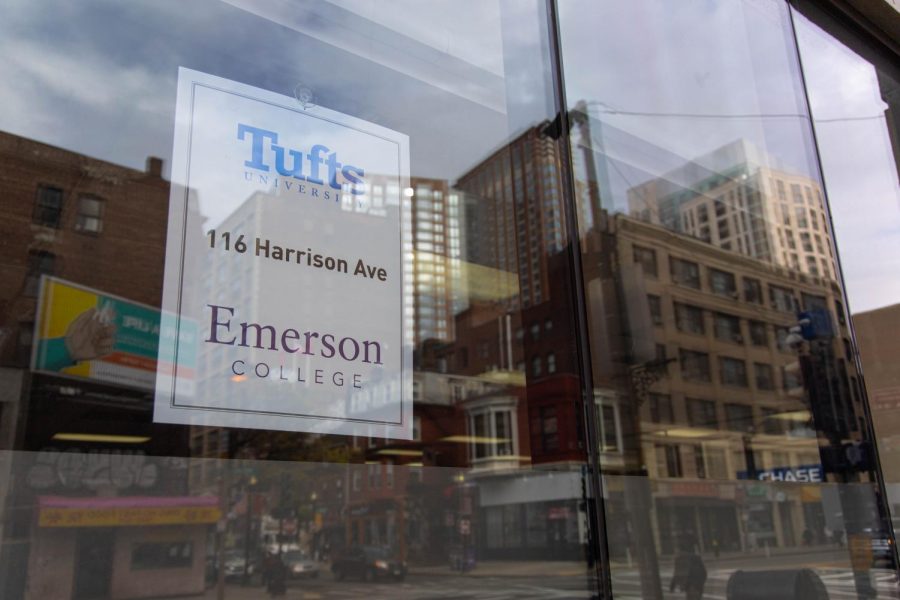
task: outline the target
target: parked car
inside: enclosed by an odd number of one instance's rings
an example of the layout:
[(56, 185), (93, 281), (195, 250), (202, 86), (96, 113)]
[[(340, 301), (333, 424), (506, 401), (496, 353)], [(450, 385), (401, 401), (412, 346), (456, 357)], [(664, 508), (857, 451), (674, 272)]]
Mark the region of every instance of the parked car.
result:
[(871, 540), (871, 547), (873, 562), (873, 566), (878, 567), (893, 568), (894, 562), (894, 555), (893, 540), (889, 532), (870, 528), (864, 530)]
[(319, 574), (319, 566), (307, 553), (301, 550), (292, 550), (282, 554), (282, 559), (286, 567), (289, 578), (316, 578)]
[(226, 580), (234, 580), (241, 579), (246, 575), (252, 579), (259, 571), (259, 566), (256, 560), (251, 558), (245, 573), (245, 554), (243, 550), (227, 551), (224, 558), (224, 572)]
[(331, 570), (336, 580), (342, 580), (348, 577), (356, 577), (368, 581), (380, 579), (392, 579), (396, 581), (401, 581), (405, 578), (407, 571), (406, 563), (394, 558), (390, 548), (370, 546), (362, 546), (351, 548), (338, 554), (332, 562)]

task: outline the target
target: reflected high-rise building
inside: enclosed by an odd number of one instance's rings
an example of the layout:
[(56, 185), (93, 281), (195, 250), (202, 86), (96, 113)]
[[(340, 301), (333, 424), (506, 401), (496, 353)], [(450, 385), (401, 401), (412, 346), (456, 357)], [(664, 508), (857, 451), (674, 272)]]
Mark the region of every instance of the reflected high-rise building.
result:
[(564, 216), (559, 148), (553, 139), (544, 133), (549, 123), (542, 123), (528, 129), (459, 178), (456, 186), (467, 193), (467, 208), (470, 218), (466, 220), (469, 261), (518, 275), (518, 288), (517, 296), (506, 299), (511, 306), (527, 306), (544, 301), (550, 296), (552, 286), (546, 258), (564, 248), (568, 236)]
[[(463, 309), (467, 302), (467, 296), (462, 275), (466, 235), (465, 228), (466, 219), (464, 194), (450, 187), (448, 181), (413, 177), (410, 183), (410, 188), (404, 196), (404, 201), (409, 203), (412, 229), (406, 243), (403, 265), (406, 289), (405, 294), (406, 302), (414, 303), (415, 310), (407, 316), (406, 328), (413, 333), (416, 346), (426, 340), (448, 341), (453, 339), (454, 314)], [(378, 190), (376, 185), (372, 192), (376, 196)]]
[(644, 221), (662, 225), (668, 230), (686, 234), (721, 248), (812, 276), (836, 280), (836, 270), (829, 227), (822, 192), (818, 183), (809, 177), (791, 172), (746, 140), (738, 140), (695, 159), (661, 177), (630, 188), (627, 193), (629, 214)]

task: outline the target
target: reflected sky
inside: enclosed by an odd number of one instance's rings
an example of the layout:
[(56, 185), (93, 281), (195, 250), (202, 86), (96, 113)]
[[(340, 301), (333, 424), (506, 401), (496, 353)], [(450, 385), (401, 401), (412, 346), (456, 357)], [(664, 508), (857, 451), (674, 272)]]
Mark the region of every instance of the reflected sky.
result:
[(675, 3), (651, 1), (620, 4), (569, 2), (561, 4), (562, 34), (569, 102), (585, 99), (591, 117), (687, 161), (741, 138), (749, 141), (801, 174), (810, 175), (816, 173), (809, 140), (804, 131), (806, 114), (786, 23), (786, 8), (779, 2), (707, 2)]
[[(762, 150), (776, 167), (815, 179), (820, 179), (786, 4), (775, 1), (669, 3), (661, 0), (628, 3), (560, 2), (567, 93), (571, 105), (585, 100), (591, 123), (591, 140), (582, 141), (609, 158), (600, 182), (606, 183), (604, 208), (627, 212), (627, 190), (741, 138)], [(897, 237), (900, 232), (896, 175), (883, 118), (884, 103), (880, 99), (872, 66), (824, 36), (798, 15), (799, 42), (833, 215), (853, 312), (900, 302), (900, 283), (885, 275), (898, 268)]]
[(886, 105), (881, 98), (875, 69), (872, 65), (839, 43), (801, 16), (795, 14), (798, 38), (815, 126), (838, 247), (845, 277), (851, 312), (860, 312), (900, 302), (900, 280), (890, 275), (900, 271), (900, 194), (897, 183), (897, 174), (884, 116)]
[[(411, 23), (404, 6), (385, 6), (376, 23), (346, 9), (372, 10), (352, 2), (292, 4), (289, 13), (274, 2), (255, 3), (250, 13), (243, 2), (151, 3), (119, 4), (105, 1), (37, 7), (15, 0), (0, 27), (0, 45), (7, 59), (0, 67), (3, 79), (17, 83), (0, 91), (0, 100), (7, 109), (0, 118), (0, 129), (128, 166), (142, 167), (147, 154), (170, 158), (177, 68), (183, 66), (287, 95), (300, 83), (312, 89), (317, 104), (406, 133), (412, 140), (412, 173), (417, 176), (454, 179), (507, 140), (510, 132), (547, 117), (548, 93), (541, 88), (541, 37), (534, 34), (541, 25), (537, 2), (517, 3), (508, 16), (517, 23), (499, 24), (500, 2), (472, 2), (468, 8), (456, 6), (456, 19), (448, 19), (449, 5), (437, 5), (431, 12), (420, 9)], [(524, 59), (539, 77), (528, 81), (529, 94), (506, 94), (522, 82), (501, 73)], [(462, 28), (461, 16), (483, 15), (477, 26)], [(402, 20), (406, 25), (403, 32), (393, 30)], [(430, 26), (436, 33), (418, 31)]]
[[(420, 4), (353, 0), (293, 4), (289, 15), (274, 2), (255, 4), (252, 13), (242, 0), (229, 2), (56, 3), (52, 6), (9, 0), (0, 29), (0, 77), (15, 84), (0, 88), (0, 129), (138, 169), (148, 155), (171, 157), (177, 66), (188, 67), (288, 95), (299, 82), (313, 90), (316, 103), (410, 135), (412, 175), (454, 180), (526, 127), (553, 114), (543, 6), (538, 0), (430, 4), (426, 10)], [(560, 2), (567, 94), (572, 104), (585, 99), (591, 119), (660, 150), (659, 169), (622, 169), (606, 204), (624, 210), (627, 189), (737, 139), (749, 140), (792, 171), (816, 177), (817, 170), (785, 3), (767, 0), (677, 3), (652, 0), (628, 3)], [(887, 282), (882, 274), (897, 266), (896, 236), (900, 231), (896, 177), (884, 159), (889, 155), (883, 121), (840, 121), (846, 117), (873, 116), (883, 111), (871, 66), (815, 32), (800, 18), (799, 35), (835, 218), (854, 310), (864, 310), (900, 301), (900, 283)], [(870, 215), (878, 212), (880, 225), (873, 231)], [(873, 242), (881, 261), (868, 260)]]

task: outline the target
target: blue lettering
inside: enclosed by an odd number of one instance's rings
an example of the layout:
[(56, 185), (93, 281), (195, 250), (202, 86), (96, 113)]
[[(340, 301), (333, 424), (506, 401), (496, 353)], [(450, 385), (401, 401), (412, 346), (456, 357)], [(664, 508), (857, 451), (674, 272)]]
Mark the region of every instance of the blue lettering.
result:
[(364, 170), (351, 165), (344, 165), (342, 172), (343, 177), (352, 184), (352, 189), (351, 193), (354, 195), (358, 195), (366, 193), (364, 189), (358, 189), (357, 186), (361, 186), (364, 182), (362, 178), (365, 174)]
[(289, 170), (285, 165), (285, 148), (273, 144), (273, 149), (275, 152), (275, 166), (279, 174), (286, 176), (291, 176), (302, 181), (306, 178), (302, 176), (303, 153), (293, 150), (288, 151), (293, 159), (293, 167)]
[(273, 144), (277, 143), (279, 135), (275, 132), (254, 127), (239, 122), (237, 134), (238, 139), (243, 140), (248, 132), (251, 136), (251, 160), (244, 162), (245, 166), (264, 171), (269, 171), (269, 167), (263, 161), (263, 145), (265, 137), (271, 139)]
[[(274, 154), (274, 169), (279, 175), (309, 182), (316, 185), (326, 185), (334, 190), (340, 190), (345, 182), (350, 184), (353, 196), (365, 194), (365, 170), (356, 166), (342, 164), (338, 159), (338, 154), (322, 144), (314, 144), (307, 153), (277, 145), (279, 136), (277, 132), (256, 127), (238, 122), (237, 135), (238, 140), (246, 140), (249, 136), (251, 155), (249, 160), (244, 161), (245, 166), (265, 173), (271, 171), (271, 165), (265, 161), (266, 150), (270, 149)], [(258, 174), (258, 183), (268, 184), (269, 177)], [(251, 171), (245, 171), (244, 176), (247, 181), (252, 181)], [(303, 162), (308, 162), (308, 176), (304, 175), (305, 167)], [(324, 197), (330, 199), (331, 194), (323, 191)], [(298, 192), (304, 193), (303, 186), (298, 185)], [(284, 182), (286, 189), (290, 189), (290, 182)], [(271, 179), (276, 185), (278, 179)], [(266, 148), (267, 140), (270, 147)]]
[(326, 146), (319, 144), (315, 144), (311, 149), (309, 154), (307, 155), (310, 162), (311, 175), (306, 179), (311, 183), (322, 185), (325, 182), (319, 178), (319, 166), (324, 162), (321, 157), (321, 154), (329, 150)]

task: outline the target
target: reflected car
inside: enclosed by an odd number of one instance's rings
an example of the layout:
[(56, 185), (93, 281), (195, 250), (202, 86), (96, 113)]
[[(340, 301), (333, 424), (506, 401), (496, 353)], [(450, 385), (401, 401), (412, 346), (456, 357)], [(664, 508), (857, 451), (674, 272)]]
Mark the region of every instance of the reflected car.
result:
[(319, 565), (313, 560), (312, 560), (306, 552), (299, 550), (292, 550), (282, 554), (282, 559), (286, 567), (289, 578), (316, 578), (319, 574)]
[(331, 566), (331, 570), (336, 580), (342, 580), (349, 577), (359, 578), (369, 582), (380, 579), (388, 579), (401, 582), (407, 574), (407, 566), (405, 562), (395, 559), (390, 548), (369, 546), (351, 548), (337, 555)]
[[(224, 562), (224, 573), (226, 580), (233, 580), (245, 577), (245, 554), (241, 551), (236, 552), (226, 552)], [(246, 570), (246, 576), (253, 577), (260, 571), (255, 560), (251, 558)]]
[(893, 540), (888, 532), (869, 529), (864, 530), (870, 536), (873, 564), (873, 566), (878, 567), (892, 568), (894, 564), (894, 555)]

